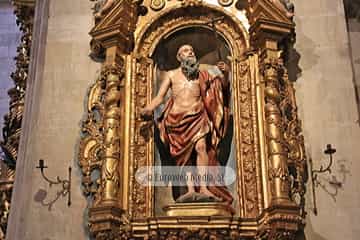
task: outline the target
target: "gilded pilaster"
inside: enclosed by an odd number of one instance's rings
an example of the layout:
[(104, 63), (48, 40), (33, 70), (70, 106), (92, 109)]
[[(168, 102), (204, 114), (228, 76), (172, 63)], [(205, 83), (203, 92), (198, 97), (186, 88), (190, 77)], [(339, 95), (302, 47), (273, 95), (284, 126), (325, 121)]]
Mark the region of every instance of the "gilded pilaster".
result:
[[(133, 33), (137, 19), (138, 3), (135, 1), (126, 0), (122, 1), (99, 1), (95, 3), (95, 25), (90, 34), (92, 38), (90, 45), (92, 51), (91, 58), (103, 61), (100, 77), (92, 87), (89, 93), (88, 117), (84, 124), (84, 131), (88, 134), (82, 139), (79, 158), (84, 177), (83, 182), (86, 194), (95, 193), (93, 203), (89, 209), (89, 222), (91, 234), (97, 239), (110, 239), (127, 238), (128, 229), (123, 229), (127, 220), (124, 215), (127, 203), (123, 199), (127, 190), (123, 184), (125, 176), (123, 170), (126, 164), (124, 147), (126, 143), (125, 135), (126, 115), (126, 105), (125, 75), (127, 64), (126, 59), (133, 46)], [(91, 180), (91, 174), (96, 168), (100, 173), (100, 178), (95, 181)]]
[(116, 46), (109, 46), (106, 50), (106, 58), (102, 68), (100, 83), (102, 90), (102, 106), (101, 117), (102, 121), (101, 126), (102, 143), (99, 147), (100, 159), (100, 186), (98, 192), (98, 197), (93, 205), (90, 209), (89, 214), (90, 230), (97, 239), (107, 239), (112, 235), (116, 236), (120, 234), (119, 230), (121, 225), (123, 211), (121, 199), (122, 199), (121, 176), (123, 161), (123, 154), (121, 150), (124, 141), (122, 133), (124, 132), (123, 126), (124, 110), (124, 75), (125, 71), (124, 67), (124, 59), (118, 47)]
[[(287, 71), (284, 65), (284, 54), (294, 40), (294, 31), (295, 25), (292, 21), (292, 17), (276, 5), (264, 0), (259, 0), (255, 1), (249, 1), (248, 15), (251, 26), (249, 31), (251, 36), (251, 44), (256, 48), (259, 55), (259, 71), (261, 88), (259, 96), (262, 96), (263, 107), (263, 125), (265, 141), (264, 156), (265, 163), (262, 165), (266, 168), (262, 176), (265, 186), (270, 190), (264, 193), (267, 198), (268, 206), (265, 210), (265, 221), (261, 229), (258, 234), (259, 239), (277, 240), (278, 239), (293, 239), (296, 233), (303, 225), (303, 220), (300, 213), (300, 206), (290, 197), (294, 187), (290, 177), (289, 165), (294, 151), (291, 146), (287, 131), (291, 131), (287, 124), (290, 120), (285, 117), (287, 110), (285, 110), (287, 100), (292, 101), (291, 91), (284, 91), (284, 81), (288, 87)], [(291, 113), (296, 115), (296, 107)]]
[(121, 130), (120, 132), (121, 124), (121, 109), (120, 105), (124, 102), (121, 101), (124, 70), (123, 72), (124, 60), (120, 56), (117, 47), (112, 47), (107, 49), (106, 56), (106, 61), (102, 72), (102, 76), (105, 81), (105, 92), (103, 126), (104, 126), (103, 132), (104, 136), (103, 152), (104, 154), (102, 160), (103, 164), (101, 172), (102, 176), (101, 183), (103, 189), (102, 196), (102, 202), (118, 202), (120, 198), (120, 174), (119, 176), (120, 158)]
[(265, 85), (265, 132), (268, 150), (269, 171), (268, 175), (271, 182), (271, 202), (275, 203), (288, 202), (289, 200), (289, 176), (287, 162), (287, 153), (285, 145), (282, 117), (279, 105), (281, 100), (279, 89), (279, 77), (278, 72), (281, 64), (280, 53), (277, 49), (277, 42), (270, 40), (266, 40), (265, 47), (262, 51), (261, 55), (263, 59), (261, 63), (262, 69), (261, 69)]

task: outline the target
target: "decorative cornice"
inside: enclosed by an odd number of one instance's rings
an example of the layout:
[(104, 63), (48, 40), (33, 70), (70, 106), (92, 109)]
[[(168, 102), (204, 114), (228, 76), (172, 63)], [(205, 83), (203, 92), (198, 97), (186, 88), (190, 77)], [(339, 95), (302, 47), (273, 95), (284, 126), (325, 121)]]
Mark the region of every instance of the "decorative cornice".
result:
[(104, 56), (103, 49), (112, 46), (119, 46), (123, 52), (129, 52), (133, 48), (134, 42), (134, 33), (138, 16), (139, 8), (139, 4), (137, 1), (127, 0), (119, 0), (117, 1), (105, 1), (107, 2), (111, 2), (111, 8), (106, 10), (101, 17), (102, 18), (97, 18), (95, 13), (95, 25), (89, 33), (92, 37), (91, 46), (92, 53), (95, 57), (99, 57)]
[[(281, 0), (251, 0), (248, 6), (248, 16), (251, 26), (249, 30), (251, 38), (250, 40), (253, 46), (256, 46), (262, 48), (267, 48), (267, 42), (272, 41), (278, 45), (274, 48), (278, 48), (284, 50), (291, 44), (295, 42), (295, 23), (280, 9), (278, 5), (272, 2), (278, 2)], [(279, 46), (285, 43), (286, 46)], [(278, 3), (282, 5), (283, 7), (282, 3)]]

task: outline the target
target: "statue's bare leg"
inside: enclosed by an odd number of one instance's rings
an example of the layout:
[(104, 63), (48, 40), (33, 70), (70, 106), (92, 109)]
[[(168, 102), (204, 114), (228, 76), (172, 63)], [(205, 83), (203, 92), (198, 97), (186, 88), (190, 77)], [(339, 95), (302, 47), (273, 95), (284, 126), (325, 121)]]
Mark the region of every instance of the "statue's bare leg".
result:
[(183, 196), (182, 194), (182, 198), (187, 198), (188, 195), (190, 197), (194, 192), (195, 194), (195, 189), (192, 179), (191, 181), (192, 177), (191, 175), (193, 174), (190, 172), (188, 172), (186, 173), (187, 177), (187, 183), (186, 181), (187, 189), (187, 194), (186, 192)]
[[(206, 146), (206, 142), (205, 137), (204, 137), (197, 141), (195, 148), (197, 155), (197, 163), (196, 161), (197, 166), (201, 166), (197, 168), (198, 174), (198, 175), (203, 176), (204, 176), (209, 173), (208, 172), (208, 168), (207, 168), (209, 164), (208, 156)], [(200, 191), (200, 193), (202, 193), (212, 197), (216, 199), (219, 199), (214, 194), (209, 191), (207, 187), (207, 183), (204, 177), (201, 177), (200, 186), (199, 185)]]

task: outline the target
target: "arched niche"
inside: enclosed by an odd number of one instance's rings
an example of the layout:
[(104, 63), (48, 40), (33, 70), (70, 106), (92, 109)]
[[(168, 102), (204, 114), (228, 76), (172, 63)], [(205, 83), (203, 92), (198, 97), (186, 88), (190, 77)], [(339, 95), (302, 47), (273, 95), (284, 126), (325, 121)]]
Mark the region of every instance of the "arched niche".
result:
[[(219, 8), (205, 5), (194, 7), (183, 7), (169, 10), (153, 21), (144, 29), (140, 33), (135, 42), (135, 48), (132, 56), (131, 80), (129, 81), (132, 91), (129, 95), (131, 106), (129, 129), (131, 129), (129, 146), (132, 146), (128, 160), (130, 171), (129, 191), (132, 195), (128, 205), (129, 213), (136, 217), (154, 216), (156, 211), (156, 203), (155, 190), (153, 186), (144, 187), (137, 183), (134, 178), (135, 170), (147, 166), (152, 166), (156, 164), (153, 132), (144, 137), (142, 131), (144, 124), (139, 115), (140, 108), (150, 101), (156, 91), (158, 70), (168, 70), (176, 67), (176, 59), (174, 55), (180, 45), (190, 40), (192, 36), (201, 37), (200, 41), (209, 36), (208, 42), (204, 43), (194, 39), (190, 42), (201, 57), (208, 58), (203, 64), (214, 64), (220, 57), (208, 55), (217, 55), (216, 44), (223, 44), (222, 49), (218, 55), (231, 66), (231, 94), (234, 132), (233, 137), (233, 164), (238, 178), (234, 187), (236, 215), (240, 217), (255, 217), (259, 214), (261, 207), (258, 202), (259, 196), (261, 196), (260, 161), (257, 126), (257, 114), (255, 84), (255, 78), (250, 76), (250, 60), (244, 53), (249, 48), (248, 33), (239, 20)], [(166, 47), (170, 63), (165, 66), (159, 66), (159, 52), (161, 47)]]

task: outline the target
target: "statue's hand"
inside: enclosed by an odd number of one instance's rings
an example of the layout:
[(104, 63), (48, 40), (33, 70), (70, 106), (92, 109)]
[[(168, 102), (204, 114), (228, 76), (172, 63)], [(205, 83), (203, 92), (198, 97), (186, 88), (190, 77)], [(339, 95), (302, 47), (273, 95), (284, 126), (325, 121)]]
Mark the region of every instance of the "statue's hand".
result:
[(225, 62), (221, 61), (217, 63), (217, 67), (221, 70), (224, 75), (224, 78), (221, 78), (222, 86), (227, 89), (229, 86), (229, 81), (228, 79), (230, 71), (230, 68)]
[(143, 118), (145, 120), (152, 120), (153, 115), (153, 111), (145, 107), (146, 108), (141, 108), (140, 110), (140, 114), (141, 118)]
[(228, 73), (230, 70), (230, 68), (225, 62), (221, 61), (217, 63), (217, 67), (224, 73)]

